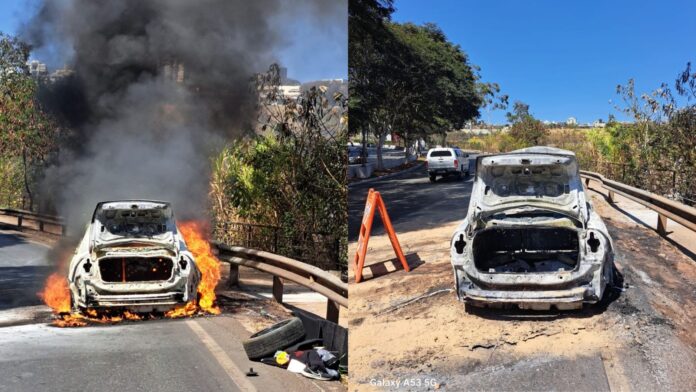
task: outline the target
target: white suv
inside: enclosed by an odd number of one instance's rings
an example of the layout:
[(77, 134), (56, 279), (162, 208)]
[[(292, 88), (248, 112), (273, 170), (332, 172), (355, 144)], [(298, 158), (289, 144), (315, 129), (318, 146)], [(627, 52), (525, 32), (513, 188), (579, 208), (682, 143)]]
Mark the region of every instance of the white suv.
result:
[(435, 182), (438, 175), (442, 176), (455, 175), (460, 178), (464, 175), (469, 175), (469, 154), (464, 152), (457, 148), (433, 148), (428, 151), (426, 165), (429, 176), (431, 182)]

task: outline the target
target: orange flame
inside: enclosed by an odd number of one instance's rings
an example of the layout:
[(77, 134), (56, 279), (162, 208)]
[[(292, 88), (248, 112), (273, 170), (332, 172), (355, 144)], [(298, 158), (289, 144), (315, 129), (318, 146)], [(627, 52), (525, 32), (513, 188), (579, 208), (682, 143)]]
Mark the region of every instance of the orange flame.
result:
[(178, 318), (191, 316), (197, 312), (198, 307), (195, 303), (195, 301), (191, 301), (182, 306), (177, 307), (165, 313), (165, 316), (171, 318)]
[[(200, 221), (178, 222), (177, 225), (190, 251), (193, 255), (197, 266), (201, 273), (201, 280), (198, 287), (199, 301), (191, 301), (165, 313), (166, 317), (175, 318), (192, 316), (200, 310), (212, 314), (220, 314), (220, 308), (215, 304), (216, 298), (215, 289), (220, 278), (220, 262), (213, 254), (207, 238), (207, 225)], [(85, 326), (88, 322), (103, 323), (118, 323), (124, 320), (142, 320), (144, 316), (126, 311), (119, 315), (100, 315), (93, 309), (86, 310), (85, 314), (71, 313), (70, 292), (68, 287), (67, 278), (59, 273), (53, 273), (47, 279), (43, 291), (38, 293), (39, 297), (50, 307), (56, 315), (53, 324), (60, 327), (74, 327)]]
[(75, 313), (73, 314), (63, 315), (60, 317), (53, 320), (53, 325), (64, 328), (67, 327), (81, 327), (87, 325), (87, 321), (85, 317), (79, 314)]
[[(220, 279), (220, 263), (214, 255), (207, 239), (207, 225), (201, 221), (186, 221), (177, 223), (178, 228), (183, 236), (188, 248), (193, 255), (197, 266), (201, 273), (201, 280), (198, 287), (199, 301), (198, 305), (202, 311), (212, 314), (220, 314), (220, 309), (215, 303), (216, 298), (215, 289)], [(196, 303), (190, 302), (167, 313), (167, 317), (181, 317), (191, 315), (196, 312)]]
[(52, 273), (47, 279), (43, 291), (38, 293), (39, 297), (50, 307), (51, 307), (54, 313), (69, 313), (71, 309), (70, 298), (70, 294), (66, 277), (65, 277), (58, 273)]

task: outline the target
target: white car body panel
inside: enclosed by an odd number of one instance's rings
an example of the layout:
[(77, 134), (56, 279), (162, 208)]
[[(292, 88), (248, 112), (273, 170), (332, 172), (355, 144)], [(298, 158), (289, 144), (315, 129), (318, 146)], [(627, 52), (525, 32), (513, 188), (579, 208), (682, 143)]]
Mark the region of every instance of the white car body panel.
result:
[(176, 227), (169, 203), (137, 200), (99, 203), (82, 239), (71, 260), (68, 273), (68, 278), (73, 310), (96, 309), (126, 309), (137, 312), (166, 311), (176, 306), (196, 299), (200, 273), (191, 254)]
[(568, 151), (545, 147), (535, 147), (502, 154), (477, 157), (476, 174), (466, 218), (455, 231), (451, 243), (451, 256), (458, 298), (476, 306), (515, 305), (521, 308), (546, 310), (553, 306), (559, 309), (577, 309), (588, 303), (598, 303), (613, 280), (613, 244), (606, 227), (585, 196), (574, 154)]

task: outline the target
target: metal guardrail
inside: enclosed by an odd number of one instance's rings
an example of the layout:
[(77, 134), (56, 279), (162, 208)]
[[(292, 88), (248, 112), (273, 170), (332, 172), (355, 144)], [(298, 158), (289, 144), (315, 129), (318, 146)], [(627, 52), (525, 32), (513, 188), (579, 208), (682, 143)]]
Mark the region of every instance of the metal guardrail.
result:
[[(26, 228), (43, 232), (60, 235), (64, 234), (64, 227), (61, 218), (43, 214), (34, 213), (29, 211), (14, 209), (10, 209), (0, 208), (0, 215), (15, 217), (17, 221), (16, 225), (19, 229)], [(47, 231), (45, 229), (46, 224), (60, 228), (58, 233)], [(27, 225), (25, 225), (25, 221), (37, 222), (38, 228)]]
[(618, 193), (640, 204), (645, 206), (658, 213), (657, 232), (663, 236), (667, 236), (667, 219), (670, 219), (696, 233), (696, 208), (691, 207), (659, 195), (649, 192), (615, 181), (607, 179), (599, 173), (580, 170), (581, 177), (585, 178), (585, 185), (588, 186), (590, 180), (598, 181), (609, 193), (608, 198), (612, 204), (614, 201), (614, 194)]
[(321, 233), (293, 233), (292, 235), (285, 233), (282, 227), (241, 222), (223, 222), (214, 228), (213, 235), (219, 242), (268, 252), (285, 256), (317, 267), (324, 270), (341, 270), (341, 255), (345, 254), (344, 243), (338, 235)]
[(238, 283), (239, 275), (239, 266), (250, 267), (273, 275), (273, 284), (272, 291), (274, 299), (279, 303), (283, 302), (283, 279), (297, 283), (327, 297), (326, 319), (337, 323), (339, 316), (339, 306), (348, 308), (348, 285), (332, 274), (313, 266), (290, 258), (263, 251), (228, 245), (214, 241), (210, 243), (217, 249), (219, 259), (230, 263), (230, 271), (229, 284), (234, 285)]

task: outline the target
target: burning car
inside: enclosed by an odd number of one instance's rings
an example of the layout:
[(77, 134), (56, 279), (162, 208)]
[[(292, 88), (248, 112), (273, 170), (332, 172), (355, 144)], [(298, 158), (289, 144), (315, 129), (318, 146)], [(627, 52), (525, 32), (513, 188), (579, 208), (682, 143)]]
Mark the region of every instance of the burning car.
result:
[(451, 259), (458, 298), (471, 305), (500, 307), (514, 304), (522, 309), (547, 310), (553, 306), (560, 310), (581, 308), (584, 303), (596, 304), (613, 284), (614, 270), (612, 241), (604, 224), (585, 196), (575, 155), (569, 151), (547, 147), (532, 147), (503, 154), (478, 156), (476, 162), (476, 173), (466, 218), (457, 228), (451, 241)]
[(97, 205), (86, 231), (69, 265), (68, 279), (72, 311), (120, 309), (138, 312), (167, 311), (179, 305), (195, 300), (201, 275), (196, 263), (183, 238), (177, 229), (170, 203), (158, 201), (104, 201)]

